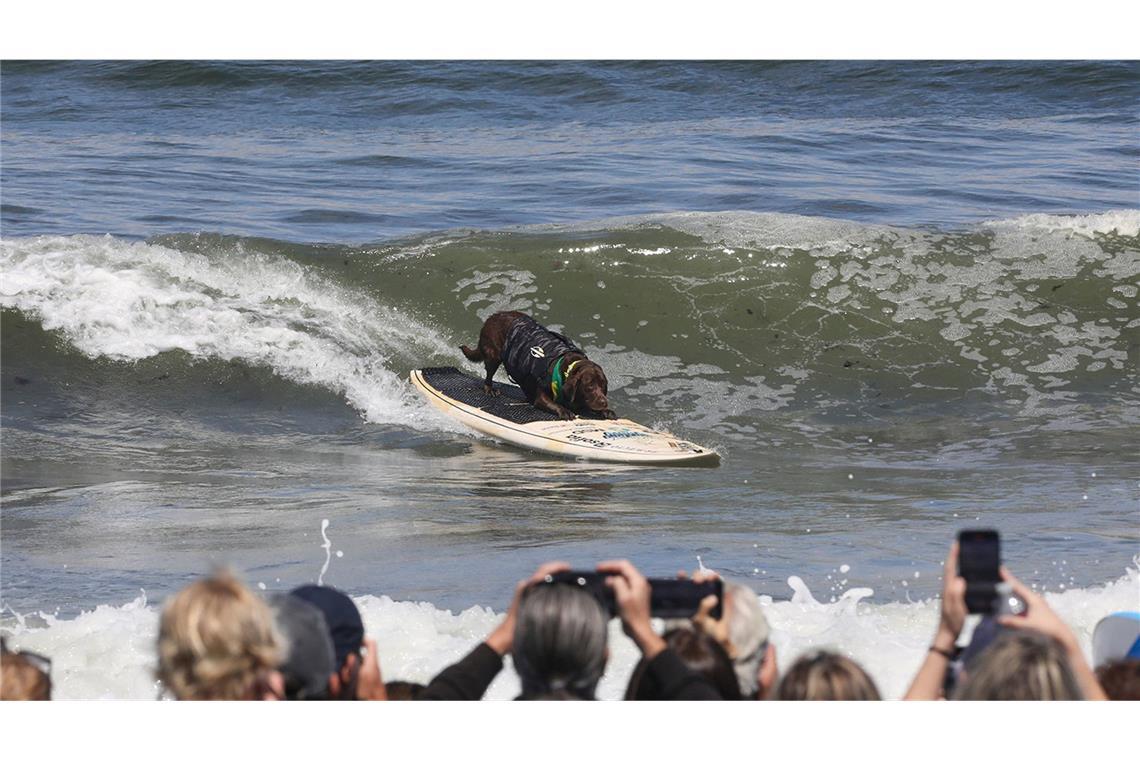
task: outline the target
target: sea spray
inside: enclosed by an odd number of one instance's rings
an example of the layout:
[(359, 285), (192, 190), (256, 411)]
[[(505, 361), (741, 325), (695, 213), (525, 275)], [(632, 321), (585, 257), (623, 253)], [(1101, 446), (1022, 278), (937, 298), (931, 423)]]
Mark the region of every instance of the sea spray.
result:
[(410, 392), (404, 378), (388, 366), (395, 357), (415, 356), (417, 361), (450, 352), (450, 346), (431, 329), (405, 314), (329, 280), (318, 272), (284, 258), (244, 251), (241, 245), (199, 252), (106, 237), (79, 236), (0, 241), (0, 305), (37, 318), (45, 330), (57, 331), (86, 356), (129, 362), (178, 351), (194, 362), (209, 359), (234, 360), (265, 367), (293, 382), (325, 387), (343, 395), (364, 416), (372, 422), (423, 420), (425, 426), (439, 423)]
[(327, 518), (321, 520), (321, 525), (320, 529), (323, 542), (321, 545), (325, 552), (325, 560), (319, 573), (316, 585), (323, 586), (323, 579), (331, 561), (331, 542), (326, 532), (330, 522)]

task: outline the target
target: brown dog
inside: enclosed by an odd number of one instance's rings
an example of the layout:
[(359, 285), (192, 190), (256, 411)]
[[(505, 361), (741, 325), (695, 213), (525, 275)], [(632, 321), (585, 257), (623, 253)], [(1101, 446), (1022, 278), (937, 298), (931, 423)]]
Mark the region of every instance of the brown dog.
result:
[(548, 330), (526, 314), (516, 311), (494, 313), (484, 322), (475, 351), (464, 345), (460, 347), (467, 359), (473, 362), (483, 361), (486, 371), (484, 390), (490, 394), (497, 394), (491, 379), (501, 364), (505, 365), (510, 378), (516, 382), (535, 407), (552, 413), (564, 420), (574, 420), (575, 413), (599, 415), (607, 419), (616, 419), (617, 415), (608, 408), (608, 382), (601, 367), (588, 359), (582, 351), (565, 336)]

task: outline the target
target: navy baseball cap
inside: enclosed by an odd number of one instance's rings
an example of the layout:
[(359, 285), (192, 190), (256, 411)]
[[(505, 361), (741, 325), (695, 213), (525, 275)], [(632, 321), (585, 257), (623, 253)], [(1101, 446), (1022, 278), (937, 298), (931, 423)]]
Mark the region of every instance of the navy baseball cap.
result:
[(333, 588), (313, 585), (305, 585), (292, 590), (290, 594), (303, 600), (317, 607), (323, 615), (334, 647), (337, 667), (342, 667), (349, 653), (358, 652), (363, 644), (364, 630), (362, 619), (352, 599), (345, 594)]

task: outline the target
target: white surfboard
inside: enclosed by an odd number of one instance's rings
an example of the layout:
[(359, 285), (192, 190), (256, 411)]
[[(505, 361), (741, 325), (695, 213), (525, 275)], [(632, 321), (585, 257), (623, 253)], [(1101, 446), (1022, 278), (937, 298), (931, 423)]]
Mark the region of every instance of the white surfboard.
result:
[(517, 386), (495, 382), (500, 395), (494, 396), (484, 393), (482, 379), (466, 374), (453, 367), (414, 369), (410, 375), (411, 382), (436, 408), (479, 432), (520, 447), (557, 455), (613, 462), (662, 465), (693, 465), (716, 466), (720, 461), (716, 451), (649, 428), (627, 419), (610, 420), (586, 418), (564, 421), (530, 404)]

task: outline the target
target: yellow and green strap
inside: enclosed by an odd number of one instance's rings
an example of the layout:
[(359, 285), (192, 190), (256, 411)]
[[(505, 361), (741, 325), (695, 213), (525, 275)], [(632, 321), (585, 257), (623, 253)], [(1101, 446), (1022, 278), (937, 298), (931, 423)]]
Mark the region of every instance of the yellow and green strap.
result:
[(559, 357), (553, 366), (550, 385), (552, 396), (556, 402), (563, 402), (562, 394), (564, 383), (574, 368), (581, 360), (571, 363), (563, 375), (561, 368), (564, 357)]

